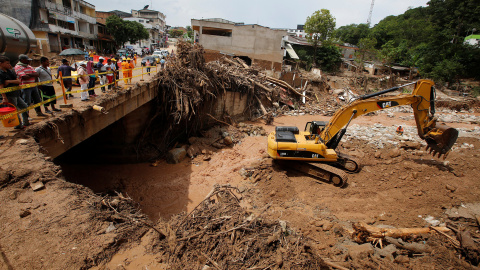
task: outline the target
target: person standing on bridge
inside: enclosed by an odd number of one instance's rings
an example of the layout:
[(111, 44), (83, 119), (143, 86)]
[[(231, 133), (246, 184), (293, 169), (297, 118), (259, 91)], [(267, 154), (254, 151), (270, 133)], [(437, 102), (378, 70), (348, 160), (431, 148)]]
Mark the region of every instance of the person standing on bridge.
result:
[[(43, 102), (50, 99), (54, 99), (49, 102), (44, 104), (46, 114), (47, 113), (52, 113), (52, 111), (61, 111), (60, 109), (55, 108), (56, 100), (55, 98), (56, 96), (55, 90), (52, 82), (44, 84), (38, 86), (41, 91)], [(35, 71), (39, 74), (38, 78), (40, 82), (51, 81), (53, 79), (50, 67), (49, 68), (50, 63), (48, 57), (40, 57), (41, 66), (37, 67)], [(51, 112), (48, 108), (49, 105), (51, 105), (52, 110)]]
[[(4, 56), (0, 56), (0, 89), (17, 86), (21, 83), (16, 74), (12, 69), (11, 63), (9, 58)], [(8, 102), (13, 104), (18, 110), (22, 110), (28, 107), (24, 101), (21, 96), (21, 90), (16, 90), (5, 93), (2, 93), (3, 101), (4, 103)], [(27, 112), (23, 112), (22, 115), (23, 124), (20, 120), (20, 125), (13, 127), (16, 129), (22, 129), (26, 126), (30, 125)]]
[(128, 60), (125, 58), (122, 59), (121, 67), (123, 74), (123, 79), (125, 84), (128, 84), (129, 70), (128, 72), (129, 67), (129, 63), (125, 62)]
[[(17, 76), (20, 80), (22, 85), (30, 84), (35, 83), (36, 79), (40, 76), (30, 64), (29, 64), (31, 60), (28, 56), (24, 54), (19, 54), (19, 62), (16, 64), (15, 69)], [(28, 107), (32, 104), (32, 100), (34, 104), (41, 102), (41, 98), (36, 86), (32, 86), (34, 87), (30, 87), (22, 89), (23, 98)], [(37, 116), (47, 116), (42, 113), (40, 107), (36, 107), (35, 109)]]
[(90, 89), (88, 92), (89, 96), (92, 97), (92, 98), (97, 96), (95, 93), (94, 86), (95, 88), (96, 77), (94, 69), (94, 63), (93, 61), (89, 59), (87, 62), (87, 68), (86, 68), (88, 75), (89, 73), (89, 78), (88, 89)]
[(80, 67), (78, 69), (78, 78), (81, 89), (81, 101), (87, 101), (89, 100), (89, 96), (87, 91), (88, 87), (89, 79), (88, 73), (86, 67), (87, 64), (85, 62), (81, 62), (80, 65)]
[[(74, 68), (69, 65), (69, 61), (67, 59), (63, 59), (62, 61), (62, 65), (60, 66), (59, 67), (57, 73), (57, 78), (59, 78), (60, 71), (62, 73), (62, 77), (71, 77), (71, 71), (76, 71), (77, 69), (77, 65), (75, 62), (75, 68)], [(69, 92), (68, 97), (74, 98), (73, 94), (70, 93), (72, 89), (72, 78), (66, 78), (62, 80), (65, 88), (66, 88), (66, 92)]]
[(129, 83), (131, 84), (133, 75), (133, 70), (135, 67), (131, 58), (127, 58), (127, 60), (129, 64), (129, 77), (128, 75), (129, 79)]

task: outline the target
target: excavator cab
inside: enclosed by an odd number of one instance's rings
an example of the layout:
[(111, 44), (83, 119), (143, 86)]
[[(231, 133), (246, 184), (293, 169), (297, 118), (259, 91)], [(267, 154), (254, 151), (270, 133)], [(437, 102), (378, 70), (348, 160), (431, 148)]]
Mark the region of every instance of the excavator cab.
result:
[(322, 133), (328, 123), (327, 121), (310, 121), (312, 122), (307, 122), (305, 128), (305, 138), (308, 140), (313, 140)]

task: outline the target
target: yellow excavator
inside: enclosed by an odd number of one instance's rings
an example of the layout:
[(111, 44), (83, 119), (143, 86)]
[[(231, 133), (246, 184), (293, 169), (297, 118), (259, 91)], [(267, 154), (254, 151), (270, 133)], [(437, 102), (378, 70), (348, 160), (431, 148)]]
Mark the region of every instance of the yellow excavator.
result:
[[(335, 151), (346, 131), (351, 121), (359, 116), (372, 112), (398, 106), (411, 105), (414, 111), (414, 116), (419, 137), (426, 141), (428, 150), (439, 158), (443, 155), (445, 159), (458, 137), (458, 131), (443, 124), (438, 124), (435, 115), (435, 93), (434, 82), (429, 80), (420, 80), (415, 82), (358, 97), (337, 111), (330, 121), (313, 121), (307, 123), (303, 132), (296, 127), (278, 126), (268, 136), (268, 155), (282, 165), (334, 184), (336, 186), (343, 187), (347, 183), (348, 173), (360, 172), (361, 164), (356, 158)], [(392, 92), (413, 84), (414, 88), (411, 94), (401, 94), (393, 96), (381, 96), (387, 93)]]

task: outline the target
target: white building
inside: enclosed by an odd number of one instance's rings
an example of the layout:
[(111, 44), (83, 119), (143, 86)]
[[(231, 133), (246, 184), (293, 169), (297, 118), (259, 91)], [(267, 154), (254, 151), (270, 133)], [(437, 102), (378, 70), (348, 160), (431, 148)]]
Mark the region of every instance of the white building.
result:
[(155, 25), (153, 25), (149, 23), (150, 19), (146, 18), (132, 17), (128, 17), (130, 18), (124, 18), (124, 20), (129, 21), (133, 21), (137, 22), (141, 24), (148, 30), (149, 34), (149, 39), (147, 40), (141, 40), (134, 44), (130, 44), (128, 41), (125, 45), (127, 46), (131, 46), (134, 48), (141, 48), (146, 47), (152, 50), (158, 45), (161, 36), (159, 35), (160, 31), (159, 30), (159, 26)]
[(304, 30), (304, 25), (297, 25), (297, 29), (288, 29), (287, 31), (289, 35), (293, 35), (297, 37), (304, 38), (306, 37), (306, 34)]

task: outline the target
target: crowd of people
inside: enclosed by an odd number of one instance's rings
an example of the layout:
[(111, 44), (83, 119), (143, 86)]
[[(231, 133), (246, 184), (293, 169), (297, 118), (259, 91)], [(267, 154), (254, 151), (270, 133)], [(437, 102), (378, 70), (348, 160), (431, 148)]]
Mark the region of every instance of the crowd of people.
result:
[[(113, 57), (106, 59), (100, 56), (97, 63), (94, 63), (92, 55), (85, 56), (86, 60), (72, 66), (67, 59), (63, 59), (61, 64), (58, 69), (55, 75), (50, 67), (50, 60), (46, 57), (40, 57), (40, 66), (35, 68), (31, 66), (32, 59), (26, 55), (23, 54), (19, 56), (19, 62), (13, 68), (8, 57), (0, 56), (0, 89), (7, 88), (40, 82), (46, 82), (40, 85), (2, 93), (2, 103), (9, 103), (15, 106), (19, 110), (23, 110), (34, 104), (45, 101), (43, 113), (40, 106), (35, 107), (36, 116), (44, 117), (55, 112), (62, 111), (56, 107), (56, 95), (53, 81), (61, 77), (63, 78), (63, 83), (66, 92), (71, 92), (73, 86), (74, 78), (72, 78), (72, 71), (77, 71), (78, 82), (81, 90), (81, 101), (87, 101), (97, 96), (94, 88), (98, 76), (101, 86), (101, 91), (105, 94), (106, 88), (111, 89), (115, 81), (119, 79), (119, 72), (121, 68), (124, 84), (131, 83), (133, 74), (133, 70), (136, 66), (137, 58), (135, 54), (131, 57), (127, 56), (117, 60)], [(22, 129), (30, 125), (29, 111), (21, 112), (21, 118), (18, 118), (20, 124), (14, 127), (16, 129)], [(154, 64), (146, 61), (147, 72), (150, 72), (150, 67)], [(163, 69), (165, 66), (165, 59), (162, 59), (160, 63)], [(69, 93), (66, 98), (74, 98), (73, 94)]]

